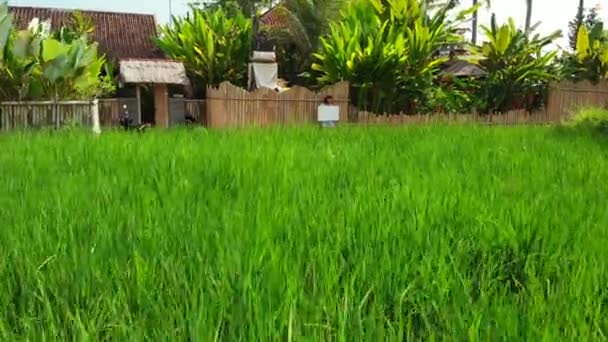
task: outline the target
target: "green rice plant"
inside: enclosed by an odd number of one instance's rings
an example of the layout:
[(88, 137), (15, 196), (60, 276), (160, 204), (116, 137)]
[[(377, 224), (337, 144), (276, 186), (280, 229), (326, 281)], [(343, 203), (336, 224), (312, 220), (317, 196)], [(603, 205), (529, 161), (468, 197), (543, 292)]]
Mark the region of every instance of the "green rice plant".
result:
[(0, 340), (146, 340), (355, 341), (362, 340), (541, 341), (604, 341), (608, 332), (608, 156), (591, 134), (559, 135), (550, 127), (415, 126), (411, 127), (345, 127), (328, 130), (305, 128), (208, 131), (203, 129), (152, 131), (142, 134), (111, 132), (98, 136), (78, 131), (1, 134), (0, 139)]

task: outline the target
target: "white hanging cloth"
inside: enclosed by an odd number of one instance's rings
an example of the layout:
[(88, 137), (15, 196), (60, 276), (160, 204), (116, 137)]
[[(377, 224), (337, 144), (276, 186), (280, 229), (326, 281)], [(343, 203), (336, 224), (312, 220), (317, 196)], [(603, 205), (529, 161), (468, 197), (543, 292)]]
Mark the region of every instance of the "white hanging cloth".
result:
[(279, 91), (286, 89), (278, 84), (278, 65), (276, 62), (276, 56), (275, 52), (259, 51), (254, 51), (251, 62), (248, 69), (249, 79), (249, 88), (267, 88)]

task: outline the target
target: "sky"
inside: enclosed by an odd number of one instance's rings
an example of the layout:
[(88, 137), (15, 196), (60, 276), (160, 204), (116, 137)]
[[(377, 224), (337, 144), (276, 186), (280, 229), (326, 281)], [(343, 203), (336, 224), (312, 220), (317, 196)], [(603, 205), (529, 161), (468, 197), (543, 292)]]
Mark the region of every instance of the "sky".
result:
[[(77, 9), (89, 9), (109, 11), (155, 14), (158, 23), (168, 23), (170, 16), (169, 7), (174, 15), (180, 15), (187, 12), (187, 0), (8, 0), (10, 5), (52, 7)], [(567, 38), (568, 22), (575, 16), (579, 0), (533, 0), (532, 22), (542, 21), (537, 32), (543, 34), (548, 34), (561, 28), (564, 36), (556, 45), (567, 47)], [(491, 0), (492, 6), (491, 10), (484, 9), (480, 11), (480, 24), (485, 25), (489, 24), (491, 13), (495, 12), (499, 23), (507, 21), (509, 17), (513, 17), (519, 26), (523, 26), (525, 20), (526, 0)], [(600, 6), (600, 15), (603, 20), (608, 21), (608, 0), (586, 0), (586, 7)], [(471, 0), (461, 0), (466, 3)]]
[(159, 23), (164, 23), (168, 22), (170, 17), (169, 13), (170, 3), (173, 15), (185, 14), (188, 8), (186, 0), (92, 0), (8, 0), (9, 4), (15, 6), (29, 6), (50, 7), (74, 9), (82, 9), (137, 13), (154, 14)]
[[(557, 30), (562, 30), (563, 37), (555, 43), (558, 46), (568, 48), (568, 22), (572, 20), (577, 11), (579, 0), (533, 0), (532, 17), (532, 23), (541, 22), (536, 32), (542, 35), (547, 35), (552, 33)], [(492, 12), (496, 14), (497, 23), (503, 23), (508, 21), (509, 17), (513, 17), (517, 25), (522, 28), (525, 24), (526, 8), (526, 0), (491, 0), (491, 9), (482, 9), (479, 14), (479, 21), (480, 25), (489, 25)], [(585, 7), (589, 8), (594, 7), (599, 5), (599, 12), (601, 19), (608, 22), (608, 0), (585, 0)], [(471, 1), (469, 0), (460, 0), (463, 1)]]

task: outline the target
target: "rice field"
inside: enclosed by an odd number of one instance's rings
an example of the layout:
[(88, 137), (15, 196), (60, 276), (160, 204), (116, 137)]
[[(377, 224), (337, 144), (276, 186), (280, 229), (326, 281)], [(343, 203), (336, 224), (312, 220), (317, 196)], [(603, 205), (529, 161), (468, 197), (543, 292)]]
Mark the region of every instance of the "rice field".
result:
[(80, 132), (0, 134), (0, 340), (42, 340), (337, 341), (426, 340), (471, 341), (606, 341), (608, 330), (608, 145), (590, 134), (561, 132), (549, 127), (420, 126), (416, 127), (256, 129), (237, 131), (174, 130), (132, 134), (117, 132), (95, 136)]

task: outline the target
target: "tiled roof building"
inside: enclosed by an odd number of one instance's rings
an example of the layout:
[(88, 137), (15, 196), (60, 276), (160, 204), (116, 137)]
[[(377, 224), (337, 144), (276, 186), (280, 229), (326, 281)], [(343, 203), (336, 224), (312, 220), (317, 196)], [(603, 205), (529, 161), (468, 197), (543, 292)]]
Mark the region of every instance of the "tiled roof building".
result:
[[(150, 59), (163, 58), (162, 54), (152, 41), (152, 37), (157, 35), (154, 15), (92, 11), (79, 11), (86, 18), (90, 19), (95, 27), (91, 39), (99, 43), (100, 53), (106, 54), (109, 58), (114, 60), (134, 58), (141, 59)], [(38, 18), (42, 21), (50, 19), (52, 30), (70, 24), (72, 20), (73, 10), (32, 7), (17, 7), (13, 6), (9, 8), (17, 28), (25, 30), (32, 19)]]

